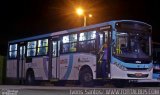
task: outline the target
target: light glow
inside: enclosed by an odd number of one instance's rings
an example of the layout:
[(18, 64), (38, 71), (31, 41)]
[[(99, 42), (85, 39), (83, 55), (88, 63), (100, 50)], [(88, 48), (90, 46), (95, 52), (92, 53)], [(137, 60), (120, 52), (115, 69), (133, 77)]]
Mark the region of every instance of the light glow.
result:
[(83, 15), (84, 14), (84, 10), (83, 9), (79, 7), (79, 8), (76, 9), (76, 13), (79, 15)]

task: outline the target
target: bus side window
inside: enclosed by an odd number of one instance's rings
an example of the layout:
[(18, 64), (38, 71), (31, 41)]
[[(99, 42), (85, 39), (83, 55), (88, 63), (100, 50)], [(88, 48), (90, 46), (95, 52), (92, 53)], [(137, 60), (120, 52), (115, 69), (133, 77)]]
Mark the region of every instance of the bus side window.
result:
[(87, 47), (88, 51), (94, 51), (95, 49), (95, 41), (96, 35), (96, 31), (90, 31), (89, 33), (88, 31), (88, 35), (87, 39), (88, 37), (87, 42)]
[(27, 45), (27, 56), (35, 56), (36, 54), (36, 49), (37, 41), (30, 41), (32, 42), (28, 42)]
[(89, 50), (91, 51), (95, 49), (95, 40), (90, 40), (92, 41), (88, 41), (87, 44)]
[(70, 48), (70, 52), (76, 52), (77, 48), (77, 34), (72, 34), (70, 35), (69, 36), (70, 47), (69, 45)]
[(85, 45), (86, 42), (84, 40), (83, 42), (79, 42), (79, 51), (84, 51), (86, 48), (86, 43)]
[(69, 52), (69, 44), (63, 44), (63, 53)]
[(91, 31), (87, 32), (84, 32), (80, 33), (79, 38), (79, 47), (78, 45), (79, 49), (77, 50), (81, 51), (85, 51), (89, 52), (94, 50), (95, 48), (95, 41), (96, 35), (96, 31)]
[(64, 37), (63, 35), (62, 44), (62, 52), (65, 53), (69, 51), (69, 35), (65, 35)]
[(63, 36), (62, 43), (63, 43), (62, 46), (62, 51), (63, 53), (72, 52), (76, 52), (77, 50), (77, 34), (71, 34), (69, 35)]
[(78, 44), (74, 43), (71, 43), (70, 46), (70, 50), (71, 52), (75, 52), (76, 50), (76, 45)]
[(35, 54), (35, 53), (34, 49), (31, 49), (30, 52), (30, 56), (34, 56)]
[(38, 48), (37, 55), (47, 55), (48, 51), (48, 39), (41, 39), (43, 40), (38, 40)]
[(9, 48), (9, 58), (16, 58), (17, 56), (17, 44), (12, 44), (14, 45), (10, 45)]

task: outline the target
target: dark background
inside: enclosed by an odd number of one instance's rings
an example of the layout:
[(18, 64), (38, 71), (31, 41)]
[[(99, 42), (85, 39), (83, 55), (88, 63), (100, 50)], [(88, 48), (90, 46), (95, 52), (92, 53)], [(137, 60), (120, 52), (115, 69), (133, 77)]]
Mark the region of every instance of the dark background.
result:
[(88, 13), (92, 13), (93, 17), (87, 19), (87, 25), (99, 23), (108, 21), (112, 20), (125, 19), (137, 20), (145, 22), (151, 25), (153, 29), (152, 33), (153, 37), (153, 41), (160, 42), (159, 36), (158, 25), (160, 24), (158, 16), (159, 12), (160, 12), (158, 8), (159, 5), (158, 0), (1, 0), (0, 3), (0, 21), (1, 25), (0, 30), (0, 55), (6, 55), (7, 45), (8, 41), (36, 35), (48, 33), (72, 28), (79, 27), (83, 25), (83, 18), (78, 16), (75, 12), (75, 7), (80, 6), (84, 7), (87, 12)]

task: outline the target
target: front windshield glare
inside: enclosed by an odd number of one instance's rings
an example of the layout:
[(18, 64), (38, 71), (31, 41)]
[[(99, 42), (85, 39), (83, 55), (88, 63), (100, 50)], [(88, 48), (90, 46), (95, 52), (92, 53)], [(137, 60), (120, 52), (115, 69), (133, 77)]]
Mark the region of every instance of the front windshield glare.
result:
[(116, 40), (113, 47), (114, 47), (113, 50), (113, 54), (117, 55), (118, 56), (132, 58), (148, 58), (149, 56), (149, 37), (148, 35), (143, 33), (129, 32), (117, 32), (116, 35)]

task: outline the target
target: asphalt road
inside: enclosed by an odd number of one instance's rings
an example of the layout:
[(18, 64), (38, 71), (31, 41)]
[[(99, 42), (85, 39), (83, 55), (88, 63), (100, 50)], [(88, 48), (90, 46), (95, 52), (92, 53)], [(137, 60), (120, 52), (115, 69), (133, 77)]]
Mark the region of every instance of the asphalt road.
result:
[(132, 87), (118, 88), (112, 87), (108, 88), (102, 87), (64, 87), (48, 86), (30, 86), (14, 85), (0, 85), (0, 95), (143, 95), (160, 95), (160, 88), (158, 87)]

